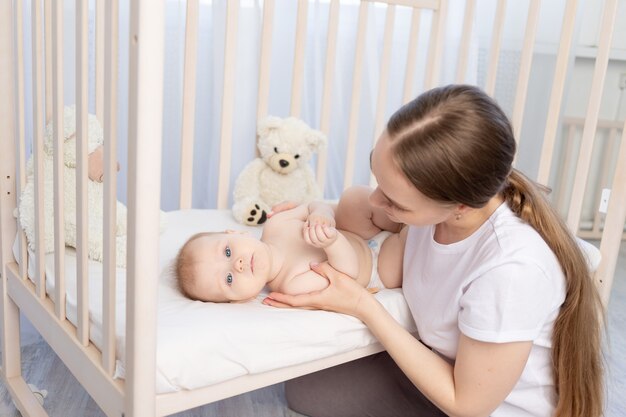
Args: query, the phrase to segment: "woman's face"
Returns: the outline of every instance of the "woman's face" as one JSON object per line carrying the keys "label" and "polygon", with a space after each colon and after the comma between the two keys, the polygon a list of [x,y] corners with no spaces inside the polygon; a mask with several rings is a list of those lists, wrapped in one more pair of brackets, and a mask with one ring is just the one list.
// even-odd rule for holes
{"label": "woman's face", "polygon": [[389,218],[393,221],[416,226],[435,225],[443,222],[454,216],[456,206],[438,202],[427,197],[414,187],[395,164],[392,157],[391,142],[385,130],[378,140],[371,154],[371,170],[379,184],[370,197],[370,203],[375,206],[384,209]]}

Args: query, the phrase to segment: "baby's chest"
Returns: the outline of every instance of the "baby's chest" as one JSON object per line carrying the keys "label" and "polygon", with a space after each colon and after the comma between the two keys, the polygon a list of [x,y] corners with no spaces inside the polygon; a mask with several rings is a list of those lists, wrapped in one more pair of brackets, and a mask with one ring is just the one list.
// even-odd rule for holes
{"label": "baby's chest", "polygon": [[311,262],[321,262],[326,260],[325,252],[321,249],[309,245],[303,240],[301,228],[297,230],[288,230],[291,228],[284,228],[278,232],[276,237],[279,244],[278,246],[284,258],[284,265],[280,274],[285,278],[291,278],[302,273],[309,271]]}

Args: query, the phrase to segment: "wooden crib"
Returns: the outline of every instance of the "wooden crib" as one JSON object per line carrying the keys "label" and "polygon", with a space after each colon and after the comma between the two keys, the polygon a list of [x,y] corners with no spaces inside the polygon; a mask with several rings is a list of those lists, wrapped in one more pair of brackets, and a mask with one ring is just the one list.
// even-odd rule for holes
{"label": "wooden crib", "polygon": [[[102,340],[100,349],[91,341],[86,251],[82,249],[87,241],[87,147],[89,2],[77,1],[75,21],[63,23],[63,1],[44,0],[31,2],[33,138],[25,138],[24,38],[23,19],[25,0],[0,1],[0,274],[0,313],[2,328],[2,377],[20,411],[26,416],[48,415],[32,394],[21,374],[19,316],[24,313],[107,415],[132,417],[166,415],[272,384],[380,351],[379,343],[313,361],[244,376],[197,389],[158,394],[155,387],[157,336],[157,283],[152,277],[159,276],[159,234],[162,184],[154,178],[161,178],[164,69],[165,1],[131,0],[130,7],[128,115],[128,230],[125,297],[125,379],[115,378],[116,349],[115,272],[115,220],[116,181],[105,181]],[[504,54],[503,37],[507,7],[506,0],[496,2],[482,81],[468,76],[478,1],[464,0],[461,30],[454,48],[455,60],[451,80],[444,77],[444,55],[450,46],[446,23],[454,5],[449,0],[391,0],[347,2],[359,10],[352,61],[351,87],[342,99],[350,105],[345,136],[332,135],[331,115],[339,93],[334,90],[341,1],[328,0],[326,28],[308,26],[308,0],[297,0],[289,115],[302,118],[303,102],[310,99],[303,88],[307,33],[322,30],[326,37],[322,82],[313,93],[321,97],[318,119],[307,122],[345,145],[342,188],[360,182],[354,172],[368,162],[357,159],[362,115],[362,90],[369,80],[374,87],[373,129],[366,134],[366,143],[372,144],[383,128],[391,110],[429,88],[449,82],[476,82],[495,98]],[[609,124],[615,141],[621,129],[621,143],[614,145],[610,172],[601,175],[610,186],[586,181],[596,171],[592,159],[605,80],[610,59],[618,0],[605,0],[585,118],[576,122],[582,132],[578,151],[568,152],[567,162],[561,156],[561,139],[572,136],[564,126],[565,89],[574,67],[577,22],[583,17],[576,0],[567,0],[556,26],[561,25],[550,87],[530,104],[527,100],[534,59],[543,46],[535,39],[542,6],[540,0],[528,0],[515,81],[507,86],[511,99],[509,113],[521,147],[534,134],[526,117],[529,107],[545,107],[543,141],[530,152],[537,164],[535,173],[517,165],[538,181],[551,186],[570,228],[583,237],[581,214],[586,203],[607,214],[593,219],[595,236],[601,236],[600,249],[602,257],[594,278],[606,306],[622,239],[626,212],[626,145],[623,122]],[[42,154],[44,128],[48,121],[55,121],[55,194],[62,195],[62,149],[61,130],[63,107],[63,32],[70,24],[76,27],[77,191],[78,235],[77,252],[77,324],[67,319],[63,276],[65,247],[62,233],[55,233],[55,283],[53,293],[47,292],[44,256],[33,257],[35,276],[27,278],[27,244],[14,216],[26,180],[26,144],[31,142],[34,156],[36,231],[35,254],[43,254],[43,227],[62,229],[62,201],[56,200],[54,225],[43,225]],[[105,178],[116,177],[118,94],[118,0],[95,0],[95,112],[105,129]],[[228,210],[235,172],[231,169],[233,129],[235,125],[236,51],[244,40],[238,39],[240,10],[252,2],[226,1],[225,31],[219,141],[215,204],[204,209]],[[199,0],[187,0],[180,135],[179,210],[192,208],[197,80]],[[259,48],[257,119],[268,114],[273,36],[276,9],[284,6],[280,1],[266,0],[262,2],[262,27]],[[367,13],[385,14],[377,82],[364,78],[367,38],[372,30]],[[411,21],[404,40],[407,52],[403,77],[391,76],[390,61],[394,39],[394,22],[402,13]],[[321,153],[315,162],[317,179],[322,188],[327,184],[329,154]],[[401,91],[401,102],[389,103],[389,90]],[[611,188],[610,199],[599,202],[602,187]],[[12,249],[17,236],[17,260]],[[249,150],[255,146],[253,137],[249,139]],[[327,190],[326,198],[338,198]]]}

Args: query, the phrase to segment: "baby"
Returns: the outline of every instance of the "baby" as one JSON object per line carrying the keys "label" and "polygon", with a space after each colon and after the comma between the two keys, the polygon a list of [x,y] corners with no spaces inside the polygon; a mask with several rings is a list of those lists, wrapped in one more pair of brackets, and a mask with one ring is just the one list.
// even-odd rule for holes
{"label": "baby", "polygon": [[302,205],[275,214],[266,222],[260,240],[243,232],[232,231],[199,233],[191,237],[180,250],[175,263],[175,270],[179,286],[184,295],[195,300],[218,302],[243,301],[256,297],[266,285],[273,291],[291,294],[301,294],[323,289],[328,285],[328,281],[310,269],[310,263],[327,261],[336,269],[354,278],[359,284],[369,288],[396,288],[401,286],[402,260],[406,230],[400,225],[389,220],[384,213],[370,206],[368,199],[372,189],[365,187],[352,187],[345,192],[336,206],[318,202]]}

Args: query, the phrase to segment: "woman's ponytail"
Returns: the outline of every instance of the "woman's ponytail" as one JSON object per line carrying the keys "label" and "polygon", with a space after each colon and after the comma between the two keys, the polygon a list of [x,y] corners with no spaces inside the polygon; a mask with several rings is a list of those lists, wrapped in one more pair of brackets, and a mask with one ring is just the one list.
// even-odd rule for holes
{"label": "woman's ponytail", "polygon": [[547,200],[542,189],[514,168],[502,193],[510,208],[522,219],[536,229],[555,254],[560,264],[566,279],[566,296],[554,326],[552,342],[552,355],[553,371],[558,397],[558,401],[555,413],[555,417],[594,417],[601,416],[603,411],[603,370],[601,352],[601,305],[599,296],[595,287],[585,258],[578,244],[561,218]]}

